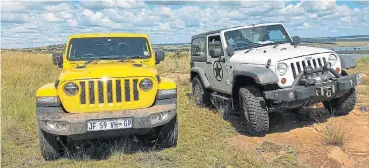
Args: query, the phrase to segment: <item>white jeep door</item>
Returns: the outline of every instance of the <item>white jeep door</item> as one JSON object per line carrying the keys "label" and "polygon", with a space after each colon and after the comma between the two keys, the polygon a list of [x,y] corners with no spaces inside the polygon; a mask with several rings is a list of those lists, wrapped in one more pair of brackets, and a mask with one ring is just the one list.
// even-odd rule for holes
{"label": "white jeep door", "polygon": [[[225,55],[224,52],[225,51],[222,45],[220,35],[216,34],[214,35],[208,35],[207,38],[206,48],[207,50],[207,68],[205,68],[205,72],[211,86],[213,90],[224,93],[229,93],[231,86],[229,78],[229,68],[227,64],[229,60],[228,59]],[[218,50],[219,52],[219,48],[221,51],[221,55],[215,57],[211,55],[211,50]]]}

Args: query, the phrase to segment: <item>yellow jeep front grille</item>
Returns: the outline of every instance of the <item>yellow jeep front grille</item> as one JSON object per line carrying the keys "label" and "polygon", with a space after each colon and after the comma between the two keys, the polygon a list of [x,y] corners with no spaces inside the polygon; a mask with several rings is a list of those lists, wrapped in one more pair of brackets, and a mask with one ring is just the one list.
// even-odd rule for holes
{"label": "yellow jeep front grille", "polygon": [[[138,101],[139,99],[138,83],[138,79],[117,79],[115,80],[105,80],[107,81],[102,80],[80,81],[79,83],[81,88],[80,99],[80,103],[83,104],[89,103],[90,104],[94,104],[98,103],[101,104],[105,102],[110,103],[122,103],[123,101],[127,102],[132,101]],[[87,94],[88,91],[88,96]]]}
{"label": "yellow jeep front grille", "polygon": [[[153,82],[153,88],[148,91],[141,90],[139,86],[140,81],[145,77],[139,77],[135,78],[119,78],[97,79],[80,80],[74,81],[79,87],[78,93],[74,96],[69,96],[64,93],[61,88],[60,98],[62,102],[65,109],[69,112],[75,113],[86,112],[95,112],[112,111],[132,109],[145,108],[151,106],[154,102],[156,96],[157,86],[158,88],[157,82]],[[154,81],[152,77],[151,79]]]}

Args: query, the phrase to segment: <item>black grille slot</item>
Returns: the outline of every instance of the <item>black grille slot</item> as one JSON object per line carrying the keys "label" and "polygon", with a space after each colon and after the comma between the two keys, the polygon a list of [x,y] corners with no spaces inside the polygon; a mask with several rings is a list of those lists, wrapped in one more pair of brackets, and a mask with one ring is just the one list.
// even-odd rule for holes
{"label": "black grille slot", "polygon": [[94,86],[94,81],[89,81],[89,98],[90,104],[94,104],[95,103],[95,99]]}
{"label": "black grille slot", "polygon": [[302,68],[303,71],[304,69],[306,66],[306,65],[305,61],[302,61],[303,70]]}
{"label": "black grille slot", "polygon": [[297,69],[298,73],[300,73],[302,68],[301,67],[299,62],[297,62],[296,65],[297,65]]}
{"label": "black grille slot", "polygon": [[125,101],[130,101],[130,82],[127,78],[125,81],[124,79],[125,86],[125,90],[124,88],[125,92]]}
{"label": "black grille slot", "polygon": [[98,91],[99,99],[99,103],[104,103],[104,95],[103,82],[102,81],[98,81]]}
{"label": "black grille slot", "polygon": [[120,80],[116,80],[116,101],[118,102],[122,102],[121,91],[121,81]]}
{"label": "black grille slot", "polygon": [[324,67],[323,66],[322,62],[320,58],[318,58],[318,63],[320,67]]}
{"label": "black grille slot", "polygon": [[318,66],[315,59],[313,59],[314,70],[316,68],[318,68]]}
{"label": "black grille slot", "polygon": [[82,104],[86,104],[86,93],[85,86],[85,82],[80,82],[81,91],[80,98],[80,103]]}
{"label": "black grille slot", "polygon": [[113,98],[112,85],[112,80],[108,80],[107,83],[107,90],[108,94],[107,92],[108,96],[108,103],[112,103],[113,102]]}
{"label": "black grille slot", "polygon": [[291,62],[291,67],[293,74],[294,78],[297,76],[294,64],[292,63]]}
{"label": "black grille slot", "polygon": [[323,58],[323,60],[324,66],[326,64],[326,60],[324,56]]}
{"label": "black grille slot", "polygon": [[[308,62],[308,66],[310,66],[311,67],[312,66],[311,62],[311,60],[306,61]],[[312,67],[312,68],[313,68],[314,67]]]}
{"label": "black grille slot", "polygon": [[134,79],[133,82],[133,87],[134,99],[136,102],[139,98],[137,84],[138,84],[138,80],[136,79]]}

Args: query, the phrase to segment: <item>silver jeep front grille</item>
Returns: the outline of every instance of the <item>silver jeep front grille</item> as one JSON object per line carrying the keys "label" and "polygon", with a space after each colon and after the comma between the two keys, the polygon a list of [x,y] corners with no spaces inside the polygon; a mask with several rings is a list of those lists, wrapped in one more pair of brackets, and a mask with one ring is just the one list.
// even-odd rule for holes
{"label": "silver jeep front grille", "polygon": [[[326,62],[326,58],[324,57],[320,57],[322,58],[316,58],[305,60],[293,62],[290,64],[293,74],[294,78],[301,72],[305,70],[303,69],[307,66],[311,66],[314,69],[319,68],[324,66]],[[319,73],[313,73],[312,76],[313,77],[321,75],[321,72],[317,72]]]}

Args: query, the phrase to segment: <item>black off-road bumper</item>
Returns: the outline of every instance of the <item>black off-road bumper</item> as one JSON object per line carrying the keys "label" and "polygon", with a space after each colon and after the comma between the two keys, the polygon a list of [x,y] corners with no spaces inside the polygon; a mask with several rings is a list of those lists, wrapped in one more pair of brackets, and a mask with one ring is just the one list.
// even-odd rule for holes
{"label": "black off-road bumper", "polygon": [[[85,139],[101,137],[106,137],[122,135],[142,135],[147,133],[154,128],[164,125],[176,117],[177,112],[176,97],[171,99],[157,100],[154,106],[147,108],[141,109],[107,112],[85,113],[67,113],[63,111],[61,107],[37,107],[37,120],[41,129],[51,134],[58,135],[64,135],[74,139]],[[98,131],[88,131],[88,121],[95,120],[118,119],[126,119],[128,118],[132,119],[132,127],[128,128]],[[152,118],[156,115],[159,115],[164,113],[166,117],[161,119],[160,121],[153,122]],[[61,129],[54,126],[57,124],[62,125]]]}
{"label": "black off-road bumper", "polygon": [[290,102],[300,100],[304,100],[315,97],[337,98],[340,97],[346,93],[352,88],[353,88],[361,82],[361,74],[354,74],[356,75],[343,76],[339,78],[335,78],[326,82],[322,83],[317,83],[313,85],[307,86],[298,86],[290,88],[287,88],[269,91],[264,92],[265,99],[286,102]]}

